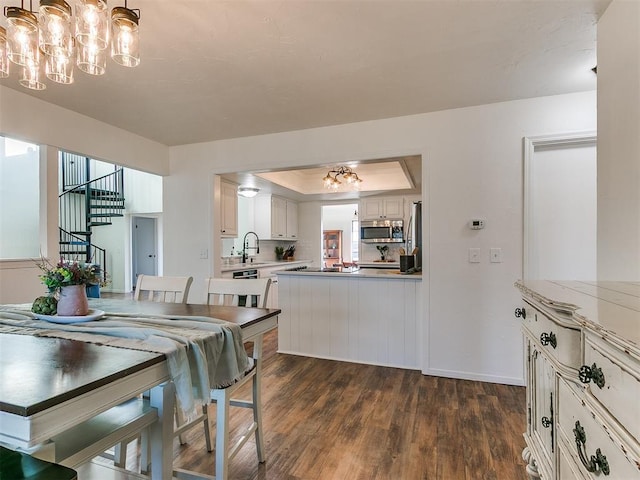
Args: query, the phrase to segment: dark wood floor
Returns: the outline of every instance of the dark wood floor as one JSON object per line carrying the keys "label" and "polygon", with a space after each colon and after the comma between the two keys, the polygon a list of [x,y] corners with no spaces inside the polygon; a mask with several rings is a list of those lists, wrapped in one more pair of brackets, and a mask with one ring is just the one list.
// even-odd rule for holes
{"label": "dark wood floor", "polygon": [[[470,480],[526,480],[521,454],[524,444],[522,433],[525,429],[525,392],[523,387],[517,387],[425,376],[416,371],[372,366],[277,354],[277,332],[273,331],[266,337],[263,382],[264,426],[267,461],[263,464],[257,464],[255,444],[249,441],[230,464],[230,478],[236,480],[411,480],[415,479]],[[176,466],[214,475],[214,454],[205,452],[202,428],[197,427],[187,434],[188,445],[174,444]],[[239,435],[238,420],[249,421],[250,411],[236,408],[231,417],[232,437]]]}

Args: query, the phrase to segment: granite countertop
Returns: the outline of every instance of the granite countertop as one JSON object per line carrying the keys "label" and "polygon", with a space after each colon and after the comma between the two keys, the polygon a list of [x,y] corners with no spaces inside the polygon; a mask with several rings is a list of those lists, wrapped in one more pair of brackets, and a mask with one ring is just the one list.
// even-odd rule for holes
{"label": "granite countertop", "polygon": [[605,334],[616,339],[618,343],[640,355],[640,282],[590,281],[527,281],[519,280],[515,285],[524,295],[551,309],[570,315],[573,320],[582,326],[600,334]]}
{"label": "granite countertop", "polygon": [[309,264],[312,262],[308,260],[280,261],[258,261],[242,263],[228,264],[223,264],[221,267],[221,272],[230,272],[242,270],[267,268],[278,267],[292,268],[304,264]]}
{"label": "granite countertop", "polygon": [[329,278],[334,278],[338,277],[345,278],[353,277],[362,278],[397,279],[405,280],[409,279],[414,280],[422,280],[421,272],[409,274],[402,273],[398,270],[390,269],[350,268],[343,268],[337,267],[335,268],[320,269],[318,268],[311,268],[295,271],[280,271],[276,272],[279,276],[282,275],[321,276],[325,276]]}

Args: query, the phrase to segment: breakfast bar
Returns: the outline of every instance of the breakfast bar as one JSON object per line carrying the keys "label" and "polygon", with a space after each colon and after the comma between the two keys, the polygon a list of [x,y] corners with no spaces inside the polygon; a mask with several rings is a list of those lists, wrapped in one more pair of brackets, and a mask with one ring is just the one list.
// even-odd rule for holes
{"label": "breakfast bar", "polygon": [[278,331],[278,352],[329,359],[419,370],[419,358],[420,316],[423,308],[422,277],[420,273],[404,274],[397,270],[334,268],[278,272],[280,306],[282,310]]}

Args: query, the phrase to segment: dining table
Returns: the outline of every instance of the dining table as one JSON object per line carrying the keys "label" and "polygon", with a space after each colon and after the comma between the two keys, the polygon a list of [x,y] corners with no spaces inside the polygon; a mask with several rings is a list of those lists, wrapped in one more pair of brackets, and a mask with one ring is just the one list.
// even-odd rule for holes
{"label": "dining table", "polygon": [[[123,348],[85,341],[10,333],[0,330],[0,443],[26,451],[69,429],[149,390],[151,405],[158,410],[158,419],[150,427],[151,475],[152,480],[165,480],[173,477],[173,424],[176,392],[169,374],[166,354]],[[241,328],[243,342],[253,342],[253,357],[258,360],[262,354],[263,334],[277,327],[280,309],[137,301],[128,299],[99,298],[88,301],[93,311],[105,311],[105,318],[114,315],[181,318],[186,317],[206,317],[236,324]],[[261,370],[261,362],[257,361],[256,368]],[[29,308],[29,304],[15,307]]]}

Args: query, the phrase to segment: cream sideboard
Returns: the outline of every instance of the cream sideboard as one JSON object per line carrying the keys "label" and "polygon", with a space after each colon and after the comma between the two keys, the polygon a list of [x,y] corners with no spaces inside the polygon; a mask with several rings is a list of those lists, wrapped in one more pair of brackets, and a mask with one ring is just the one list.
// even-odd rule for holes
{"label": "cream sideboard", "polygon": [[521,291],[524,304],[514,312],[522,320],[525,345],[527,396],[527,429],[524,435],[526,444],[523,454],[530,479],[586,480],[607,478],[619,480],[640,479],[640,282],[518,281],[515,286]]}

